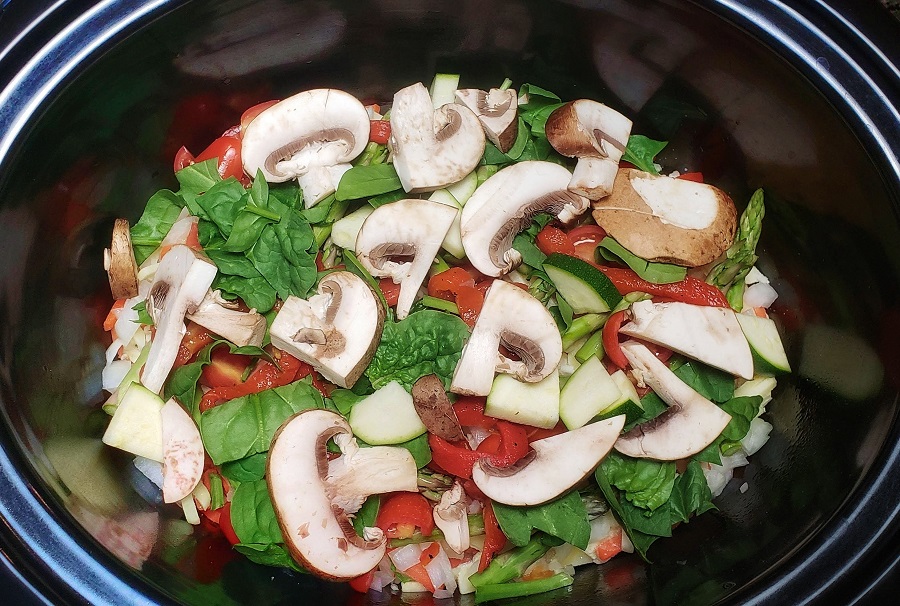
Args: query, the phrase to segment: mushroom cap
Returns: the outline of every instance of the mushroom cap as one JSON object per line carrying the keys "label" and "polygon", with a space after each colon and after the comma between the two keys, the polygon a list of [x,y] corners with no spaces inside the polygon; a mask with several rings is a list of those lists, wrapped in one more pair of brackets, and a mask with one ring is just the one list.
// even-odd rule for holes
{"label": "mushroom cap", "polygon": [[612,237],[634,254],[647,260],[696,267],[712,262],[725,252],[734,241],[737,225],[737,213],[733,201],[725,192],[711,185],[654,175],[635,169],[620,169],[617,174],[611,195],[593,205],[593,215],[597,223]]}
{"label": "mushroom cap", "polygon": [[510,272],[521,262],[521,255],[511,247],[514,237],[531,223],[533,217],[539,213],[552,213],[565,223],[588,209],[588,200],[566,189],[572,175],[566,168],[553,162],[541,161],[524,161],[502,169],[477,188],[463,208],[460,222],[462,242],[468,258],[477,269],[488,276],[500,276]]}
{"label": "mushroom cap", "polygon": [[328,470],[326,446],[329,439],[340,434],[350,434],[350,427],[341,415],[322,409],[311,409],[297,413],[286,421],[275,434],[268,454],[266,478],[273,507],[287,547],[293,558],[305,567],[320,576],[336,580],[348,580],[369,572],[378,565],[386,551],[386,541],[383,533],[375,540],[365,540],[357,535],[343,510],[333,504],[329,487],[325,480]]}
{"label": "mushroom cap", "polygon": [[348,93],[335,89],[315,89],[299,93],[281,101],[264,110],[247,125],[242,134],[241,156],[245,172],[253,177],[261,169],[267,182],[283,182],[304,174],[311,167],[324,167],[348,162],[360,154],[368,143],[370,125],[368,115],[362,103]]}
{"label": "mushroom cap", "polygon": [[616,450],[628,456],[650,458],[661,460],[676,460],[686,458],[703,450],[717,438],[731,420],[731,416],[719,407],[702,396],[682,381],[645,346],[637,341],[629,341],[622,344],[622,350],[631,365],[643,375],[643,380],[670,407],[654,419],[635,427],[618,439],[615,445]]}
{"label": "mushroom cap", "polygon": [[570,157],[591,157],[606,158],[617,163],[624,152],[631,130],[632,122],[620,113],[597,101],[580,99],[567,103],[553,111],[547,119],[545,130],[549,143],[560,154]]}
{"label": "mushroom cap", "polygon": [[336,271],[323,277],[314,296],[307,300],[292,296],[285,301],[270,328],[270,334],[273,345],[310,364],[328,380],[345,388],[351,387],[362,374],[374,354],[381,336],[385,312],[378,298],[365,281],[348,271]]}
{"label": "mushroom cap", "polygon": [[405,191],[413,193],[435,190],[459,181],[478,166],[484,152],[485,136],[480,122],[473,112],[462,104],[450,103],[435,110],[427,90],[422,83],[416,83],[395,93],[390,115],[391,133],[389,144],[393,154],[393,163]]}
{"label": "mushroom cap", "polygon": [[188,314],[188,318],[201,326],[239,346],[262,346],[267,326],[265,318],[254,309],[247,312],[242,311],[233,303],[222,298],[219,290],[210,290],[195,312]]}
{"label": "mushroom cap", "polygon": [[129,224],[126,219],[120,218],[115,220],[112,234],[111,245],[104,257],[113,299],[128,299],[138,295],[138,269],[131,241]]}
{"label": "mushroom cap", "polygon": [[374,277],[388,277],[400,285],[400,293],[397,305],[397,318],[401,320],[406,317],[444,239],[457,215],[457,209],[440,203],[427,200],[405,199],[380,206],[366,218],[357,236],[355,251],[360,262]]}
{"label": "mushroom cap", "polygon": [[171,503],[180,501],[189,495],[199,483],[204,469],[205,453],[200,432],[192,418],[177,401],[171,399],[161,408],[161,420],[163,451],[163,484],[162,489],[164,502]]}
{"label": "mushroom cap", "polygon": [[[525,290],[502,280],[495,280],[487,291],[482,309],[454,372],[450,392],[466,395],[486,395],[490,392],[495,372],[504,372],[526,382],[539,382],[555,370],[562,356],[562,343],[560,334],[555,322],[547,309],[536,299]],[[500,354],[499,347],[501,343],[518,354],[521,361],[513,361]]]}
{"label": "mushroom cap", "polygon": [[477,461],[473,467],[472,479],[481,491],[494,501],[514,506],[530,506],[542,504],[559,496],[579,483],[592,472],[613,447],[625,423],[625,415],[618,415],[571,431],[532,442],[533,453],[526,456],[522,463],[501,469],[493,466],[484,459]]}
{"label": "mushroom cap", "polygon": [[455,91],[456,99],[471,110],[478,118],[488,139],[503,153],[508,152],[515,142],[518,132],[518,107],[516,91],[512,89],[503,90],[495,88],[487,92],[479,89],[462,89]]}

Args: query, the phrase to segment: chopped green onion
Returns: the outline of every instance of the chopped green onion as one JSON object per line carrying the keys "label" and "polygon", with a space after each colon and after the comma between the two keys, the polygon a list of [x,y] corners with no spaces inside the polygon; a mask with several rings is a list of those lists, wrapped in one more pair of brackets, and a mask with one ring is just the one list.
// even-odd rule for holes
{"label": "chopped green onion", "polygon": [[609,314],[588,313],[578,317],[573,320],[570,327],[565,333],[562,338],[563,349],[565,350],[575,342],[593,332],[604,325]]}
{"label": "chopped green onion", "polygon": [[475,602],[477,604],[494,600],[534,595],[570,586],[574,581],[573,577],[564,573],[560,573],[548,578],[528,581],[487,585],[476,587]]}
{"label": "chopped green onion", "polygon": [[223,507],[225,503],[225,499],[223,483],[221,478],[217,473],[212,473],[209,475],[210,489],[210,509],[215,510]]}
{"label": "chopped green onion", "polygon": [[581,363],[585,362],[593,356],[595,356],[602,359],[604,353],[602,341],[602,331],[598,330],[590,336],[578,350],[575,355],[576,360]]}
{"label": "chopped green onion", "polygon": [[459,310],[456,304],[450,301],[426,295],[422,300],[422,304],[426,307],[459,315]]}

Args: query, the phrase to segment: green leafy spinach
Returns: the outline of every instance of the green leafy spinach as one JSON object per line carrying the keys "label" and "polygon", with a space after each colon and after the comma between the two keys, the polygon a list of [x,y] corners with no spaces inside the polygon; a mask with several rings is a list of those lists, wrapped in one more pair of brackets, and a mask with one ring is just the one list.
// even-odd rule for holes
{"label": "green leafy spinach", "polygon": [[584,550],[590,539],[590,526],[585,505],[577,491],[572,491],[564,496],[545,504],[528,507],[517,507],[494,502],[493,511],[502,530],[513,544],[523,546],[529,543],[533,531],[538,530],[559,538]]}

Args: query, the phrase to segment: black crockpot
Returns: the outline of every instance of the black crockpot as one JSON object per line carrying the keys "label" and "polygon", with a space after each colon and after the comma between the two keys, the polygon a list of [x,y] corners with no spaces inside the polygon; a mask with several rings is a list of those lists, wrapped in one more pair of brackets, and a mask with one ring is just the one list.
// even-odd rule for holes
{"label": "black crockpot", "polygon": [[[154,507],[137,497],[125,458],[98,445],[107,418],[99,410],[103,343],[100,321],[110,303],[100,259],[114,216],[136,219],[150,193],[174,183],[170,159],[180,144],[198,152],[253,103],[315,86],[343,87],[363,98],[387,100],[395,89],[442,71],[460,72],[466,86],[490,87],[508,77],[541,85],[567,98],[593,97],[635,118],[635,132],[671,142],[659,160],[669,169],[697,170],[742,202],[756,186],[766,188],[768,204],[759,260],[781,294],[772,312],[782,327],[795,374],[782,379],[766,418],[775,426],[771,440],[717,501],[719,509],[682,526],[650,550],[651,566],[632,556],[579,572],[573,588],[533,599],[533,603],[782,604],[890,603],[900,580],[898,390],[900,386],[900,146],[899,23],[874,0],[618,0],[314,1],[16,0],[0,3],[0,379],[3,419],[0,425],[0,539],[3,603],[183,604],[382,603],[388,598],[355,594],[346,587],[233,558],[221,540],[186,530],[173,509]],[[811,359],[824,359],[826,371],[808,371]]]}

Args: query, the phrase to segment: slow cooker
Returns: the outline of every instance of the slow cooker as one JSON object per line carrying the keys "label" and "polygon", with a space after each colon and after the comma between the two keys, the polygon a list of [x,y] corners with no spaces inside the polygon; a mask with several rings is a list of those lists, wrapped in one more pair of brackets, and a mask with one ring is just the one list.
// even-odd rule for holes
{"label": "slow cooker", "polygon": [[776,308],[795,373],[782,382],[768,411],[774,437],[718,500],[718,510],[682,526],[650,550],[651,565],[629,556],[578,574],[571,590],[531,599],[535,603],[572,604],[810,604],[891,603],[900,580],[900,427],[898,423],[900,307],[900,23],[875,0],[464,0],[307,0],[116,0],[92,1],[8,0],[0,4],[0,379],[2,406],[0,469],[0,601],[12,604],[146,604],[402,603],[400,596],[356,594],[347,587],[235,558],[223,543],[177,523],[176,515],[138,499],[126,466],[99,443],[105,423],[99,379],[105,345],[99,325],[110,301],[101,262],[113,217],[136,219],[151,192],[173,183],[171,157],[180,144],[198,150],[234,122],[248,105],[316,86],[342,87],[365,99],[388,99],[394,90],[442,71],[460,73],[471,86],[488,87],[506,78],[537,83],[568,98],[600,98],[635,119],[635,131],[670,141],[660,161],[697,170],[742,201],[757,187],[766,188],[769,204],[760,257],[780,295]]}

